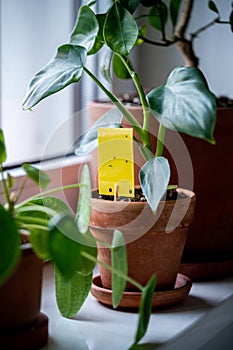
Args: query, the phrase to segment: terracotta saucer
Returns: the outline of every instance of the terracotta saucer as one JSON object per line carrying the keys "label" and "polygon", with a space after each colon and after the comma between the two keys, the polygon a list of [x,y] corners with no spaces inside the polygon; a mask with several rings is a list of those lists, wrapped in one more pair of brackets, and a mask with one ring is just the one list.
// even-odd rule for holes
{"label": "terracotta saucer", "polygon": [[[165,308],[172,305],[176,304],[180,302],[188,295],[192,285],[192,281],[185,275],[178,273],[174,289],[170,290],[162,291],[158,291],[154,293],[152,304],[153,308]],[[95,275],[92,281],[91,294],[100,302],[108,306],[112,306],[112,291],[102,286],[100,275]],[[141,292],[128,291],[124,293],[122,299],[118,307],[125,308],[136,308],[140,305]]]}

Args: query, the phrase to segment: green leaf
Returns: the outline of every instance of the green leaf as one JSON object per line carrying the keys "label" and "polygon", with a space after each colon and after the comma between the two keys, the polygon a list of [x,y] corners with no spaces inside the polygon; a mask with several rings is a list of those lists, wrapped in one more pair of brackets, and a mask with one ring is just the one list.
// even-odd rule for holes
{"label": "green leaf", "polygon": [[[85,244],[82,244],[81,251],[81,257],[77,271],[79,273],[85,276],[90,274],[92,272],[96,265],[97,261],[97,253],[96,242],[93,238],[90,232],[89,232],[85,234],[85,236],[84,240],[80,240]],[[82,255],[82,253],[86,253],[92,256],[95,260],[96,261],[93,261]]]}
{"label": "green leaf", "polygon": [[169,164],[166,158],[162,157],[155,157],[145,163],[140,170],[139,177],[140,175],[140,181],[143,192],[154,214],[155,213],[158,205],[165,193],[169,182],[170,176],[170,169]]}
{"label": "green leaf", "polygon": [[[130,79],[131,77],[127,69],[122,61],[118,55],[114,54],[113,57],[113,68],[114,72],[118,78],[123,79]],[[127,56],[126,59],[126,60],[130,67],[132,68],[132,65],[130,60]]]}
{"label": "green leaf", "polygon": [[77,225],[80,232],[80,233],[85,234],[88,230],[90,222],[91,208],[91,179],[89,169],[87,164],[85,164],[82,169],[81,175],[80,178],[80,182],[81,184],[79,192],[78,205],[76,217]]}
{"label": "green leaf", "polygon": [[138,28],[136,23],[134,19],[130,13],[126,9],[116,2],[112,7],[106,19],[104,29],[104,37],[107,44],[114,52],[124,55],[128,55],[135,43],[137,39],[138,33]]}
{"label": "green leaf", "polygon": [[79,11],[77,19],[73,30],[70,37],[70,44],[84,46],[86,49],[88,53],[92,48],[95,42],[99,29],[99,25],[95,15],[93,11],[87,6],[82,6]]}
{"label": "green leaf", "polygon": [[208,4],[209,9],[218,14],[219,14],[219,11],[215,3],[213,2],[215,1],[209,1]]}
{"label": "green leaf", "polygon": [[3,164],[6,160],[7,154],[6,156],[6,151],[5,144],[4,135],[2,129],[0,129],[0,164]]}
{"label": "green leaf", "polygon": [[49,177],[44,171],[40,170],[32,165],[26,163],[22,166],[26,173],[29,178],[30,178],[43,189],[45,189],[48,185],[50,183],[50,179]]}
{"label": "green leaf", "polygon": [[72,218],[72,217],[66,214],[59,214],[51,220],[49,227],[49,248],[51,256],[55,264],[60,271],[63,275],[67,279],[71,278],[75,271],[77,271],[79,265],[81,250],[81,245],[78,243],[79,235],[76,224]]}
{"label": "green leaf", "polygon": [[149,21],[151,25],[151,26],[160,31],[163,29],[167,21],[168,15],[168,10],[166,4],[161,1],[161,2],[156,3],[155,6],[152,7],[149,12]]}
{"label": "green leaf", "polygon": [[198,137],[206,140],[211,143],[215,143],[213,135],[216,117],[216,100],[214,94],[209,89],[206,81],[203,75],[199,69],[195,67],[176,67],[171,73],[165,86],[156,88],[147,95],[151,111],[158,121],[165,127],[169,129],[185,133],[191,136]]}
{"label": "green leaf", "polygon": [[41,259],[46,261],[51,259],[51,257],[49,249],[49,233],[47,229],[38,229],[32,228],[34,229],[30,229],[30,237],[29,235],[30,242],[32,245],[33,249],[37,256],[39,256]]}
{"label": "green leaf", "polygon": [[81,138],[81,140],[79,140],[78,145],[74,153],[78,156],[82,156],[87,154],[91,152],[98,147],[98,128],[103,127],[115,128],[119,128],[121,126],[121,122],[123,117],[122,113],[116,108],[114,108],[112,109],[106,113],[99,119],[97,121]]}
{"label": "green leaf", "polygon": [[24,99],[23,104],[23,109],[30,109],[38,103],[43,99],[61,90],[67,86],[80,80],[82,75],[83,69],[86,59],[87,52],[85,48],[81,46],[76,46],[68,44],[59,47],[56,55],[47,65],[34,76],[29,85],[28,90]]}
{"label": "green leaf", "polygon": [[107,46],[106,48],[102,55],[101,54],[100,65],[100,69],[101,75],[105,78],[107,82],[111,84],[112,83],[111,72],[111,63],[113,55],[113,53]]}
{"label": "green leaf", "polygon": [[[119,230],[115,230],[113,238],[112,243],[111,255],[112,267],[114,270],[118,270],[123,275],[127,276],[128,271],[127,264],[127,256],[125,242],[123,235]],[[116,308],[119,304],[126,286],[126,279],[116,273],[112,272],[112,299],[113,307]]]}
{"label": "green leaf", "polygon": [[103,30],[106,17],[106,14],[96,14],[96,18],[98,22],[99,28],[97,35],[95,39],[95,42],[92,48],[88,53],[88,55],[90,55],[94,54],[99,51],[102,47],[104,43]]}
{"label": "green leaf", "polygon": [[0,204],[0,286],[4,281],[9,276],[16,266],[19,260],[20,256],[20,238],[17,227],[13,218],[11,214]]}
{"label": "green leaf", "polygon": [[138,6],[140,2],[140,0],[120,0],[121,5],[125,7],[127,11],[128,10],[131,14],[132,13],[135,11]]}
{"label": "green leaf", "polygon": [[59,270],[55,266],[55,277],[56,295],[56,299],[59,310],[63,317],[70,318],[74,317],[80,309],[85,301],[88,295],[89,291],[91,287],[92,279],[92,274],[85,276],[75,272],[69,280],[63,276]]}
{"label": "green leaf", "polygon": [[7,173],[7,182],[9,189],[14,187],[15,183],[15,178],[10,175],[12,174]]}
{"label": "green leaf", "polygon": [[178,15],[180,7],[182,1],[180,0],[171,0],[169,6],[170,15],[173,27],[175,27],[175,26],[177,22]]}
{"label": "green leaf", "polygon": [[142,338],[145,334],[148,326],[151,313],[153,296],[156,284],[156,277],[157,276],[153,275],[148,283],[143,289],[143,290],[140,303],[139,312],[139,317],[136,335],[135,336],[135,340],[134,345],[136,345]]}

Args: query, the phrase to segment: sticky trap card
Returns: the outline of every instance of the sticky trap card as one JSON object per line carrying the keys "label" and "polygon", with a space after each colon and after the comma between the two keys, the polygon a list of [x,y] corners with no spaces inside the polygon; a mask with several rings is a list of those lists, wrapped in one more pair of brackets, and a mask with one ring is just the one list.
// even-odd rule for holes
{"label": "sticky trap card", "polygon": [[98,176],[99,194],[112,195],[116,194],[119,196],[134,197],[134,168],[133,145],[133,128],[98,128]]}

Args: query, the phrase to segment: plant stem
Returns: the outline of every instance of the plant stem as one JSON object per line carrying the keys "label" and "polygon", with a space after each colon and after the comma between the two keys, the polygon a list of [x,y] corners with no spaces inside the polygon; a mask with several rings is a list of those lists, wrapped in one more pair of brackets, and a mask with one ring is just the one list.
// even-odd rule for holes
{"label": "plant stem", "polygon": [[116,269],[113,268],[107,264],[97,259],[90,254],[82,250],[81,255],[84,257],[104,267],[113,273],[114,273],[123,278],[128,282],[135,286],[138,289],[142,292],[143,290],[143,288],[140,283],[139,283],[130,277],[124,274],[120,271]]}
{"label": "plant stem", "polygon": [[165,136],[166,132],[166,128],[162,125],[161,124],[159,125],[158,136],[156,150],[155,158],[156,157],[158,157],[163,155],[164,145]]}
{"label": "plant stem", "polygon": [[119,54],[118,55],[119,57],[122,61],[129,73],[134,83],[137,90],[142,107],[143,113],[143,129],[145,133],[145,139],[146,143],[143,144],[150,149],[151,149],[151,144],[149,135],[150,117],[150,111],[148,103],[138,75],[134,70],[132,70],[125,57]]}
{"label": "plant stem", "polygon": [[16,207],[17,208],[26,204],[32,200],[36,198],[40,198],[45,196],[51,194],[58,192],[62,190],[65,190],[80,187],[85,185],[78,183],[77,184],[73,184],[59,187],[49,190],[45,191],[30,197],[27,199],[19,203]]}
{"label": "plant stem", "polygon": [[119,99],[101,83],[86,67],[83,67],[84,70],[90,77],[102,90],[108,97],[113,103],[122,113],[132,126],[138,134],[141,139],[143,143],[146,143],[146,137],[143,129],[136,119],[127,109]]}

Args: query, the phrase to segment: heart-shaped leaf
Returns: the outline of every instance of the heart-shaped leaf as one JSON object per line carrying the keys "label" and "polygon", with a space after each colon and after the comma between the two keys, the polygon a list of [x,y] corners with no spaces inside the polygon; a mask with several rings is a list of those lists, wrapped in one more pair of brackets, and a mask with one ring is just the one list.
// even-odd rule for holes
{"label": "heart-shaped leaf", "polygon": [[185,133],[191,136],[202,138],[212,143],[214,143],[213,133],[216,119],[216,100],[214,95],[208,88],[205,78],[199,69],[195,67],[176,67],[169,76],[165,86],[156,88],[147,95],[150,107],[153,114],[160,123],[166,128]]}
{"label": "heart-shaped leaf", "polygon": [[11,214],[0,204],[0,262],[0,286],[14,269],[18,262],[20,255],[20,238],[17,227],[13,218]]}
{"label": "heart-shaped leaf", "polygon": [[[112,265],[113,270],[117,270],[122,274],[126,277],[128,272],[127,265],[127,256],[125,242],[123,235],[119,230],[115,230],[114,233],[112,243],[111,255]],[[112,272],[112,299],[113,307],[115,308],[118,306],[124,292],[126,284],[126,279],[122,276],[121,276],[114,272]]]}
{"label": "heart-shaped leaf", "polygon": [[160,201],[166,192],[170,177],[170,169],[169,164],[166,158],[162,157],[155,157],[145,163],[140,170],[140,181],[143,192],[153,212],[155,213],[158,205]]}
{"label": "heart-shaped leaf", "polygon": [[55,266],[55,277],[56,295],[56,299],[59,310],[63,317],[70,318],[75,316],[82,306],[87,297],[91,287],[92,279],[92,273],[86,276],[80,274],[75,272],[69,280],[63,276],[59,270]]}
{"label": "heart-shaped leaf", "polygon": [[105,22],[104,31],[104,37],[107,44],[114,52],[124,55],[128,55],[135,43],[137,39],[138,33],[138,28],[136,23],[132,15],[122,6],[117,2],[115,2],[108,14]]}
{"label": "heart-shaped leaf", "polygon": [[81,138],[82,139],[78,141],[78,145],[74,153],[78,156],[83,156],[91,152],[98,147],[98,128],[104,127],[115,128],[119,128],[121,125],[121,123],[123,116],[121,112],[117,109],[115,108],[110,110],[106,113],[99,119],[97,121]]}
{"label": "heart-shaped leaf", "polygon": [[86,59],[87,52],[85,48],[81,46],[76,46],[68,44],[59,47],[56,55],[47,65],[34,76],[29,85],[28,90],[24,99],[23,104],[23,109],[30,109],[38,103],[43,99],[61,90],[67,86],[71,84],[79,81],[82,75],[83,69]]}
{"label": "heart-shaped leaf", "polygon": [[82,6],[79,11],[77,20],[76,21],[75,25],[70,37],[70,44],[84,46],[86,49],[88,53],[92,48],[95,42],[99,29],[99,25],[95,15],[93,11],[87,6]]}

